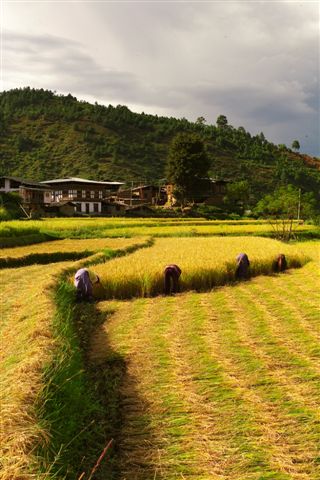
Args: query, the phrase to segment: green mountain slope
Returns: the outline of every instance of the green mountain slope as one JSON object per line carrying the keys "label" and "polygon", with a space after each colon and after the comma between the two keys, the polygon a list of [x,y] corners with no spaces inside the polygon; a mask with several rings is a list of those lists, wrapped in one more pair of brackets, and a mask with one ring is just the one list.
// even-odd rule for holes
{"label": "green mountain slope", "polygon": [[0,175],[9,174],[39,180],[68,176],[78,176],[92,179],[153,182],[165,176],[165,166],[169,144],[173,136],[180,131],[195,131],[200,133],[206,143],[211,162],[211,176],[238,181],[246,178],[249,182],[256,200],[281,183],[293,183],[304,190],[313,191],[318,195],[320,190],[320,160],[292,152],[283,146],[279,148],[266,140],[263,134],[252,136],[242,127],[236,129],[228,124],[221,126],[193,123],[186,120],[134,113],[124,106],[103,106],[80,101],[70,95],[66,96],[57,95],[50,91],[26,88],[0,93]]}

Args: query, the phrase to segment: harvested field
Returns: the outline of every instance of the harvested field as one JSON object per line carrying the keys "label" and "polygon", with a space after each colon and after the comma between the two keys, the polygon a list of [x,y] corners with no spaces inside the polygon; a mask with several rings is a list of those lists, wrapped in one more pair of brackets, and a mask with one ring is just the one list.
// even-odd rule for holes
{"label": "harvested field", "polygon": [[[106,323],[98,328],[92,338],[90,360],[98,369],[108,364],[109,355],[121,357],[127,365],[120,389],[122,421],[117,440],[119,449],[113,478],[142,480],[187,478],[198,480],[316,480],[320,477],[319,448],[320,433],[319,412],[320,377],[319,316],[319,269],[314,260],[301,269],[270,277],[259,277],[245,283],[219,288],[209,293],[190,293],[168,298],[163,297],[114,302],[100,302],[97,315],[106,315]],[[305,250],[311,249],[316,258],[319,246],[314,243],[305,246]]]}
{"label": "harvested field", "polygon": [[49,437],[47,429],[40,423],[35,410],[36,398],[44,387],[42,380],[42,371],[45,364],[49,359],[55,346],[52,336],[52,321],[56,310],[48,289],[53,280],[53,276],[68,264],[64,263],[53,265],[38,265],[27,267],[0,271],[2,291],[1,306],[1,369],[0,380],[1,402],[1,416],[0,443],[2,451],[1,470],[0,476],[1,480],[11,480],[15,479],[24,480],[35,478],[38,460],[34,451],[35,446],[49,443]]}
{"label": "harvested field", "polygon": [[[0,382],[2,400],[1,437],[2,459],[0,480],[44,479],[48,480],[79,479],[88,480],[92,467],[110,438],[114,439],[112,452],[107,455],[95,475],[95,480],[171,480],[181,478],[199,480],[318,480],[320,476],[319,451],[320,337],[319,242],[306,242],[287,245],[270,239],[243,237],[156,239],[153,247],[145,236],[133,239],[63,240],[42,245],[44,254],[59,245],[80,251],[91,243],[97,253],[85,260],[7,269],[1,270],[3,315],[1,320],[2,350]],[[59,301],[60,325],[55,318],[58,304],[54,304],[49,286],[56,282],[59,271],[69,275],[79,266],[106,261],[111,248],[128,252],[135,248],[147,247],[129,255],[94,266],[110,296],[119,296],[116,289],[138,296],[152,292],[148,285],[153,283],[162,291],[161,273],[166,263],[177,262],[183,269],[182,286],[186,289],[203,289],[206,293],[187,292],[171,297],[144,298],[106,301],[91,305],[73,305],[74,292],[67,281]],[[270,264],[276,253],[285,253],[291,266],[303,266],[280,275],[258,276],[246,282],[217,287],[220,281],[233,280],[235,255],[246,250],[252,262],[252,275],[270,273]],[[45,365],[53,360],[54,378],[49,399],[43,375]],[[39,252],[40,245],[12,249],[19,259]],[[39,415],[39,397],[44,408],[50,404],[49,417]],[[138,278],[138,290],[131,290],[127,278]],[[54,337],[53,333],[58,327],[60,337]]]}

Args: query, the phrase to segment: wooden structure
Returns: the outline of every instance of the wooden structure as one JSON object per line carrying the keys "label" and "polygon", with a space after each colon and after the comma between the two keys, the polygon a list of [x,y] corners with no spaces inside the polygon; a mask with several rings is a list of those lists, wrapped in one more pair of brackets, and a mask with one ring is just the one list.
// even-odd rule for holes
{"label": "wooden structure", "polygon": [[123,216],[126,214],[126,210],[127,206],[124,203],[116,201],[103,201],[102,204],[102,214],[113,216]]}
{"label": "wooden structure", "polygon": [[0,192],[18,192],[21,199],[21,207],[24,213],[29,216],[43,216],[45,204],[51,203],[52,195],[51,188],[41,183],[23,179],[18,177],[13,177],[5,176],[0,178]]}
{"label": "wooden structure", "polygon": [[[221,206],[223,203],[223,199],[227,192],[227,186],[229,182],[225,180],[217,180],[209,178],[207,179],[199,179],[192,197],[194,203],[204,203],[208,205],[215,206]],[[177,201],[174,195],[174,184],[167,184],[166,187],[167,200],[168,204],[172,206],[177,203]]]}
{"label": "wooden structure", "polygon": [[52,202],[49,204],[44,206],[44,215],[47,217],[58,217],[56,216],[70,217],[75,216],[76,208],[76,206],[74,202],[68,201],[63,201],[59,202]]}
{"label": "wooden structure", "polygon": [[126,203],[128,206],[147,205],[164,205],[167,200],[167,195],[165,187],[161,187],[154,185],[142,185],[128,189],[119,190],[117,197],[118,201]]}

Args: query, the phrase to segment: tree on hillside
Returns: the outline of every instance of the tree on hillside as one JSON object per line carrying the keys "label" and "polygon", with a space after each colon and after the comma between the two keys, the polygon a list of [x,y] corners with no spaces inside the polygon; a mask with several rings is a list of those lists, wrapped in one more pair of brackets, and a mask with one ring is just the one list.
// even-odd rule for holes
{"label": "tree on hillside", "polygon": [[174,192],[183,207],[187,200],[192,200],[197,188],[197,183],[199,179],[207,176],[210,165],[209,159],[207,155],[204,143],[199,135],[192,133],[178,133],[173,139],[170,145],[167,164],[166,173],[168,179],[174,186]]}
{"label": "tree on hillside", "polygon": [[225,115],[221,115],[217,117],[216,123],[218,127],[219,128],[226,128],[228,125],[228,121],[226,116]]}
{"label": "tree on hillside", "polygon": [[202,116],[201,116],[197,118],[196,123],[202,125],[204,125],[206,123],[206,119]]}
{"label": "tree on hillside", "polygon": [[268,219],[274,230],[276,237],[282,240],[289,241],[294,235],[294,229],[298,227],[299,222],[296,220],[311,218],[315,213],[316,205],[316,201],[313,193],[309,192],[302,194],[300,190],[290,184],[279,188],[272,194],[267,195],[260,200],[255,208],[255,212],[260,216]]}
{"label": "tree on hillside", "polygon": [[250,186],[248,180],[242,180],[242,181],[231,183],[227,185],[227,192],[224,198],[224,202],[229,211],[243,215],[245,211],[249,206],[250,198]]}
{"label": "tree on hillside", "polygon": [[292,147],[291,145],[292,149],[293,149],[297,151],[300,149],[300,144],[298,140],[294,140],[292,143]]}

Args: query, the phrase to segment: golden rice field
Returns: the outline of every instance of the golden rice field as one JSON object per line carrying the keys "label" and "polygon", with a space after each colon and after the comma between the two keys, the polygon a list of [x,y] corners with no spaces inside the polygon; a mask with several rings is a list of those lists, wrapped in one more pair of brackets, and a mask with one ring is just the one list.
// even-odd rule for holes
{"label": "golden rice field", "polygon": [[[21,220],[1,222],[0,229],[0,237],[5,237],[15,235],[25,235],[37,232],[50,232],[63,237],[71,236],[84,238],[87,236],[97,236],[111,237],[144,235],[161,236],[182,236],[231,234],[235,235],[244,234],[256,234],[269,233],[273,231],[271,225],[266,221],[262,220],[224,221],[216,220],[169,218],[147,218],[143,219],[117,218],[54,218],[50,219],[22,221]],[[298,232],[310,231],[319,232],[319,227],[311,225],[302,225],[295,223],[296,228]]]}
{"label": "golden rice field", "polygon": [[121,358],[126,366],[120,388],[122,422],[116,438],[117,454],[113,479],[122,480],[178,479],[211,480],[318,480],[320,476],[319,442],[320,438],[320,313],[319,242],[310,242],[295,246],[313,256],[313,260],[300,269],[291,270],[281,275],[256,277],[250,281],[224,287],[205,293],[188,292],[172,297],[143,298],[127,301],[107,301],[99,303],[97,315],[106,319],[105,323],[97,328],[92,338],[90,362],[98,368],[107,368],[115,358]]}
{"label": "golden rice field", "polygon": [[79,239],[75,240],[71,239],[67,239],[45,242],[38,244],[31,245],[20,247],[6,248],[0,249],[0,258],[13,258],[24,257],[33,254],[43,254],[48,253],[52,254],[60,252],[72,252],[76,251],[79,252],[84,251],[95,252],[106,249],[117,249],[126,248],[134,245],[146,239],[143,237],[137,237],[133,239],[129,238],[113,238]]}
{"label": "golden rice field", "polygon": [[[52,326],[55,310],[51,289],[57,281],[57,275],[65,270],[82,266],[84,261],[78,262],[63,262],[46,265],[35,265],[0,270],[1,296],[0,337],[1,335],[0,368],[1,413],[0,418],[0,480],[21,480],[40,477],[37,472],[39,462],[34,449],[39,445],[49,445],[50,437],[47,426],[40,421],[35,406],[36,400],[44,388],[42,373],[44,366],[54,354],[57,345],[52,336]],[[143,245],[146,239],[145,238],[127,239],[65,240],[2,250],[0,254],[21,257],[38,253],[52,252],[74,249],[123,249],[136,245]],[[50,478],[44,475],[40,478]]]}
{"label": "golden rice field", "polygon": [[[115,449],[111,475],[104,474],[104,465],[99,468],[97,479],[124,480],[171,480],[175,479],[212,480],[318,480],[320,476],[320,422],[319,409],[320,387],[320,280],[319,276],[320,242],[285,244],[268,238],[238,237],[186,238],[156,238],[152,246],[92,267],[101,277],[107,298],[118,298],[79,308],[88,324],[103,323],[94,332],[90,341],[89,365],[101,373],[117,359],[125,366],[119,387],[119,419],[114,437]],[[0,443],[1,451],[0,480],[79,480],[80,475],[39,473],[36,447],[40,444],[50,446],[52,431],[38,418],[35,403],[44,388],[42,374],[45,363],[54,356],[59,344],[52,338],[52,326],[55,310],[50,288],[57,280],[57,274],[84,265],[83,260],[0,270],[2,290],[0,391],[1,405]],[[37,253],[55,252],[54,248],[97,251],[95,258],[99,260],[102,249],[125,249],[138,244],[144,247],[146,238],[110,239],[63,240],[5,250],[5,255],[21,257]],[[246,282],[215,287],[233,280],[236,255],[244,250],[249,255],[253,276],[270,272],[271,262],[278,253],[285,253],[291,266],[304,265],[280,275],[258,276]],[[166,263],[176,263],[182,267],[181,285],[184,292],[173,297],[142,297],[162,292],[162,273]],[[144,298],[121,300],[133,296]],[[105,445],[97,445],[100,452]],[[106,409],[106,420],[111,413]]]}
{"label": "golden rice field", "polygon": [[266,274],[271,273],[272,262],[279,253],[285,253],[290,266],[298,266],[304,264],[307,260],[307,256],[297,247],[266,238],[256,238],[248,237],[177,238],[155,239],[155,243],[151,248],[140,250],[128,257],[117,258],[103,265],[99,265],[94,269],[101,279],[105,292],[105,298],[128,298],[138,296],[148,296],[163,293],[163,271],[166,265],[172,263],[179,265],[182,270],[181,281],[181,289],[203,291],[210,289],[215,286],[224,284],[229,281],[233,282],[237,255],[242,252],[247,253],[251,262],[251,275]]}
{"label": "golden rice field", "polygon": [[34,453],[35,446],[43,443],[48,445],[49,437],[46,428],[40,424],[35,411],[35,400],[44,387],[41,377],[43,367],[50,357],[55,347],[51,329],[55,310],[55,306],[48,290],[54,279],[54,275],[70,263],[63,262],[52,265],[35,265],[26,267],[0,271],[1,279],[1,324],[0,328],[1,342],[1,360],[0,380],[1,402],[0,439],[1,459],[0,480],[7,480],[36,478],[35,474],[37,467],[37,459]]}

